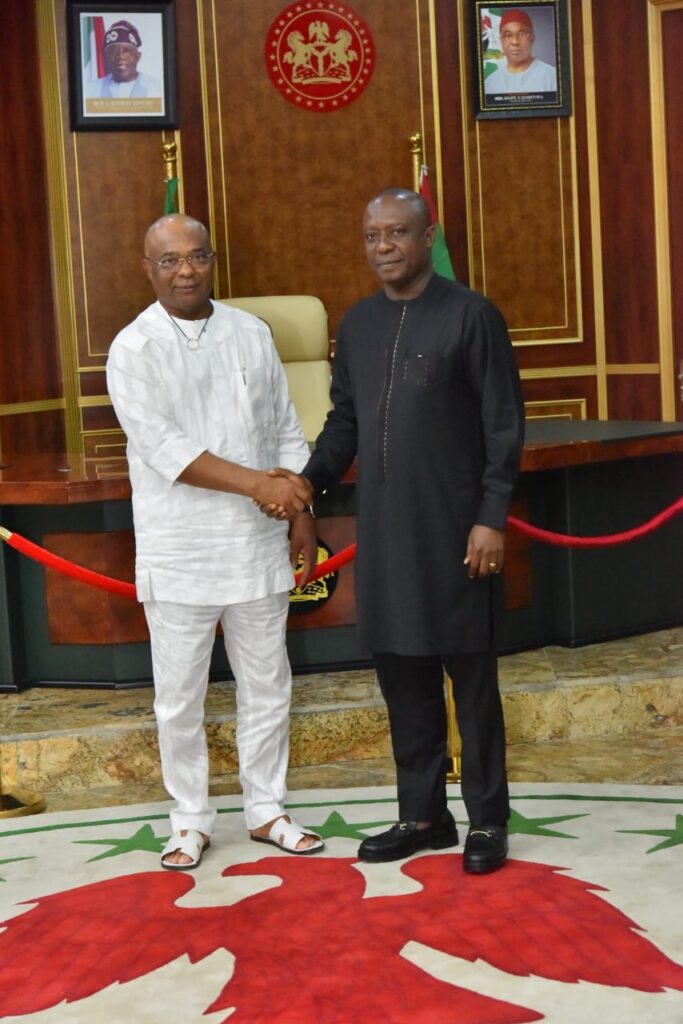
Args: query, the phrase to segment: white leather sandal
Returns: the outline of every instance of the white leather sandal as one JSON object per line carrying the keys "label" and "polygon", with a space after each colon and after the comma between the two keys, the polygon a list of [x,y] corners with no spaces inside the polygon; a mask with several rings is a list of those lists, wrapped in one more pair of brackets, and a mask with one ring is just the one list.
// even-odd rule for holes
{"label": "white leather sandal", "polygon": [[[198,866],[204,852],[210,845],[210,840],[205,840],[200,832],[194,829],[183,830],[173,833],[162,851],[161,858],[161,867],[170,870],[191,870]],[[192,859],[190,863],[171,863],[165,862],[164,858],[176,851]],[[181,831],[187,832],[183,837]]]}
{"label": "white leather sandal", "polygon": [[[251,840],[273,845],[287,852],[297,855],[308,855],[318,852],[324,848],[324,843],[321,836],[303,829],[300,825],[286,816],[282,816],[275,821],[270,830],[267,837],[251,834]],[[307,835],[317,840],[314,845],[297,850],[297,844]]]}

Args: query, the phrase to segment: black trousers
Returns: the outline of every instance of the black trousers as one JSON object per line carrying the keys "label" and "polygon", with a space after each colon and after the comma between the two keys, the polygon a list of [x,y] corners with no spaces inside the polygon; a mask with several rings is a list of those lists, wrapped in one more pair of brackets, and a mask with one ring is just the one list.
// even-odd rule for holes
{"label": "black trousers", "polygon": [[444,668],[452,680],[456,712],[461,740],[461,791],[471,825],[505,824],[510,816],[505,760],[505,733],[497,674],[497,657],[494,650],[483,654],[461,654],[424,657],[379,653],[373,655],[381,690],[387,705],[396,770],[400,821],[435,821],[446,808],[447,721],[444,694]]}

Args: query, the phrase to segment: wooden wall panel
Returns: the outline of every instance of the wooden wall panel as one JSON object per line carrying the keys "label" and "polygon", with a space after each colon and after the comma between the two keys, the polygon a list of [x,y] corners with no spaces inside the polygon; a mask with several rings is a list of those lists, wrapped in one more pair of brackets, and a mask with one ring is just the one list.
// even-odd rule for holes
{"label": "wooden wall panel", "polygon": [[[513,340],[533,340],[574,337],[578,334],[575,276],[569,123],[566,119],[537,118],[518,121],[491,121],[477,124],[475,131],[476,158],[479,172],[480,243],[476,250],[480,258],[476,270],[477,287],[505,311]],[[526,172],[524,176],[510,173],[522,154]]]}
{"label": "wooden wall panel", "polygon": [[[367,25],[377,45],[376,65],[371,81],[359,99],[343,109],[322,113],[297,108],[280,96],[266,73],[263,45],[272,22],[285,5],[281,0],[225,0],[221,5],[203,2],[217,245],[221,267],[220,294],[316,293],[328,309],[332,335],[344,309],[377,287],[366,265],[361,239],[361,217],[368,199],[384,186],[412,185],[412,164],[409,149],[409,134],[425,126],[427,151],[433,150],[432,131],[428,4],[409,0],[354,0],[353,8]],[[423,92],[425,119],[420,105]]]}
{"label": "wooden wall panel", "polygon": [[[656,293],[650,108],[645,51],[648,36],[647,5],[643,0],[593,0],[593,29],[595,53],[595,88],[599,135],[597,156],[599,169],[606,355],[608,362],[658,362],[658,323]],[[610,418],[627,418],[625,409],[609,406]]]}
{"label": "wooden wall panel", "polygon": [[0,453],[36,454],[43,452],[63,452],[66,448],[63,411],[59,410],[0,416]]}
{"label": "wooden wall panel", "polygon": [[661,418],[661,400],[659,376],[630,374],[624,375],[608,376],[608,402],[612,419],[656,421]]}
{"label": "wooden wall panel", "polygon": [[668,210],[671,252],[671,278],[672,292],[674,361],[677,378],[675,410],[677,420],[683,420],[683,204],[680,199],[683,192],[683,92],[681,76],[681,55],[683,51],[683,4],[679,9],[663,12],[662,29],[667,145],[668,195]]}
{"label": "wooden wall panel", "polygon": [[[523,379],[523,385],[525,402],[527,403],[527,413],[533,416],[554,415],[567,416],[570,410],[575,414],[570,418],[598,419],[596,379],[592,377],[554,379],[546,377],[542,379]],[[580,401],[585,407],[585,416],[577,414],[581,407],[575,404]]]}
{"label": "wooden wall panel", "polygon": [[[3,329],[0,333],[0,406],[54,399],[61,396],[61,377],[53,308],[49,237],[45,229],[48,210],[47,183],[42,133],[40,78],[35,74],[38,63],[35,14],[32,4],[12,0],[2,5],[3,47],[3,82],[0,106],[2,153],[0,160],[0,192],[3,198],[0,219],[0,248],[4,255],[5,267],[0,283],[0,300],[3,316]],[[0,416],[0,450],[35,452],[37,445],[63,445],[62,413],[42,413],[38,415],[25,413],[19,416]]]}

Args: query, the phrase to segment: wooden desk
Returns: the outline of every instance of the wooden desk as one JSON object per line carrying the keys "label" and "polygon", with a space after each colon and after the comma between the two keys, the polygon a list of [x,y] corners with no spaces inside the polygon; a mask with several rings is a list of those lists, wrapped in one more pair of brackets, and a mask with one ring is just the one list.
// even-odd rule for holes
{"label": "wooden desk", "polygon": [[[678,516],[653,534],[634,543],[606,549],[577,550],[532,543],[510,530],[507,574],[509,597],[501,646],[504,651],[555,644],[576,645],[683,624],[683,516]],[[650,518],[683,494],[683,424],[530,420],[514,514],[541,527],[563,533],[591,535],[618,533]],[[113,686],[149,685],[151,669],[144,617],[138,604],[70,581],[0,544],[0,691],[38,684]],[[5,456],[0,467],[0,524],[78,563],[117,578],[133,580],[133,546],[130,489],[125,463],[121,459],[91,460],[72,455]],[[340,574],[334,596],[309,616],[290,616],[288,643],[293,667],[301,671],[366,664],[355,648],[352,564]],[[335,552],[354,540],[354,473],[341,486],[320,503],[319,534]],[[221,644],[217,644],[211,671],[218,676],[229,670]]]}

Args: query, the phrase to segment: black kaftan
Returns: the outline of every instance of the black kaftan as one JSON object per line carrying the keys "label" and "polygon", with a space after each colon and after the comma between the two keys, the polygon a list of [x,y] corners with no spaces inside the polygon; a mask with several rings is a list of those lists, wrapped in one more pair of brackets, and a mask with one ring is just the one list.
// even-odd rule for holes
{"label": "black kaftan", "polygon": [[469,533],[474,523],[503,529],[522,454],[524,414],[518,371],[504,318],[488,300],[464,286],[434,275],[417,299],[391,301],[383,291],[357,304],[347,313],[338,332],[331,393],[334,404],[304,472],[318,492],[338,481],[357,455],[357,520],[356,603],[360,645],[364,651],[419,655],[483,651],[490,648],[499,577],[470,580],[463,562]]}

